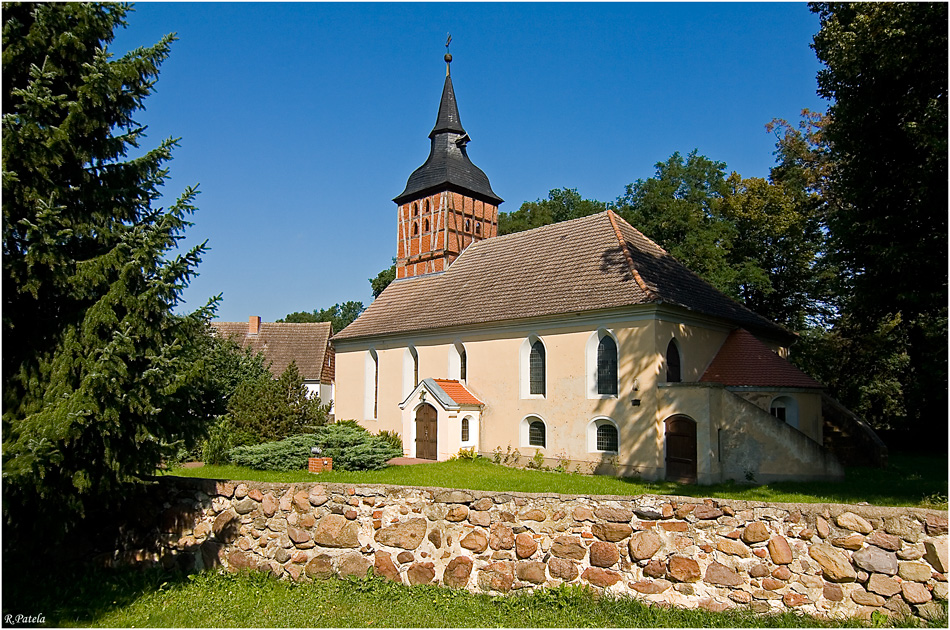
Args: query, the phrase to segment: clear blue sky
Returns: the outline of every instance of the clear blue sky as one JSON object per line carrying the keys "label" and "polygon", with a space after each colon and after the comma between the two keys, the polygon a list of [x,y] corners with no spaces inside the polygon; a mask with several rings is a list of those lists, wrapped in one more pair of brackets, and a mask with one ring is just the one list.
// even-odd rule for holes
{"label": "clear blue sky", "polygon": [[218,318],[235,322],[256,314],[271,322],[293,311],[323,308],[346,300],[372,301],[369,279],[388,266],[395,251],[395,203],[411,172],[425,160],[443,83],[446,32],[452,32],[452,75],[463,127],[470,133],[469,157],[486,173],[509,213],[559,187],[576,188],[582,196],[610,202],[623,193],[625,184],[654,175],[654,165],[676,152],[698,151],[746,177],[765,177],[774,162],[774,138],[763,128],[774,116],[796,121],[802,108],[826,109],[815,91],[819,64],[809,46],[819,22],[803,3],[515,4],[140,3],[112,45],[114,53],[154,43],[165,32],[179,34],[156,88],[137,120],[149,125],[149,148],[165,137],[182,137],[165,191],[167,204],[188,184],[200,183],[199,209],[186,242],[209,240],[210,249],[185,295],[188,311],[223,292]]}

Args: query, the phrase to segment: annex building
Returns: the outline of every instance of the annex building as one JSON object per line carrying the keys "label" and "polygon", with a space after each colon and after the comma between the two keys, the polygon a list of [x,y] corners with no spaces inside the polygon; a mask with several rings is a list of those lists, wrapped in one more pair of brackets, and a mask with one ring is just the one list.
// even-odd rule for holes
{"label": "annex building", "polygon": [[564,465],[571,470],[709,483],[727,480],[834,479],[844,476],[841,464],[823,445],[822,386],[784,359],[795,336],[720,293],[611,211],[498,237],[498,198],[484,173],[470,161],[448,65],[428,160],[410,175],[405,189],[397,198],[397,277],[357,320],[333,337],[336,363],[336,418],[353,418],[372,431],[387,430],[401,433],[406,456],[443,461],[469,447],[484,455],[518,451],[524,464],[539,452],[548,466]]}

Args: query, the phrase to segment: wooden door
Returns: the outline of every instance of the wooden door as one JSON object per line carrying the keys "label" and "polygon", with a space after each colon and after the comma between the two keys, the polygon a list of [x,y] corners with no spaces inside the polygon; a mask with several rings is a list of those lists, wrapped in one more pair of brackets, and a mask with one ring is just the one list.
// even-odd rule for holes
{"label": "wooden door", "polygon": [[424,404],[418,408],[415,419],[416,427],[416,458],[437,460],[437,411],[432,405]]}
{"label": "wooden door", "polygon": [[695,483],[697,479],[696,423],[685,416],[672,416],[665,421],[666,464],[666,480],[682,483]]}

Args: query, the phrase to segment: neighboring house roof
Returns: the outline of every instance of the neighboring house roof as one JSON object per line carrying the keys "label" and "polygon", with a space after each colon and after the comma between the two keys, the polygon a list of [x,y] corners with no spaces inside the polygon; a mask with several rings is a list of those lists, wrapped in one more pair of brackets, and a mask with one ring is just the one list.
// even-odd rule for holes
{"label": "neighboring house roof", "polygon": [[342,340],[452,328],[460,326],[651,304],[668,304],[728,321],[789,342],[794,337],[782,327],[750,311],[712,287],[611,211],[511,234],[472,243],[445,272],[394,280],[360,317],[333,338]]}
{"label": "neighboring house roof", "polygon": [[255,353],[262,352],[273,375],[277,378],[293,360],[301,375],[305,380],[329,383],[334,380],[334,353],[328,342],[332,331],[330,322],[306,323],[274,323],[260,322],[258,334],[250,334],[248,322],[220,322],[214,321],[210,323],[219,336],[232,338],[244,348],[251,348]]}
{"label": "neighboring house roof", "polygon": [[400,405],[402,409],[420,388],[428,391],[444,409],[457,409],[463,406],[484,406],[484,403],[471,393],[464,384],[457,380],[438,379],[426,378],[418,384]]}
{"label": "neighboring house roof", "polygon": [[471,162],[467,154],[466,144],[470,139],[461,124],[451,78],[447,73],[436,123],[429,135],[431,140],[430,153],[426,161],[410,175],[404,191],[393,200],[398,204],[441,191],[453,190],[497,205],[504,201],[495,194],[485,173]]}
{"label": "neighboring house roof", "polygon": [[712,382],[730,386],[783,387],[819,389],[823,386],[773,351],[749,332],[743,329],[737,329],[730,334],[700,380],[702,382]]}

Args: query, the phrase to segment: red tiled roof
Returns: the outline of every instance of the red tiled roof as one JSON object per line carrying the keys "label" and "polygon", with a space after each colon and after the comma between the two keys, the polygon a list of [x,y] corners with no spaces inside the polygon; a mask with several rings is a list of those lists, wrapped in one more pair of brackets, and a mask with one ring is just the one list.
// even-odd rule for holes
{"label": "red tiled roof", "polygon": [[823,386],[773,351],[749,332],[741,328],[733,331],[726,340],[700,380],[702,382],[714,382],[729,386],[788,387],[799,388],[822,388]]}
{"label": "red tiled roof", "polygon": [[523,319],[662,303],[719,318],[779,340],[792,341],[788,331],[758,315],[713,288],[621,218],[609,211],[481,241],[470,245],[445,272],[396,280],[352,323],[334,336],[334,340],[348,340]]}
{"label": "red tiled roof", "polygon": [[334,373],[334,362],[333,351],[329,344],[331,326],[330,322],[307,323],[273,323],[261,322],[258,334],[252,335],[248,334],[249,326],[247,322],[222,322],[212,321],[211,325],[219,335],[233,338],[242,348],[251,348],[255,353],[262,352],[274,377],[279,376],[293,360],[302,377],[307,380],[331,383]]}
{"label": "red tiled roof", "polygon": [[484,405],[484,403],[477,398],[461,383],[457,380],[433,379],[443,390],[451,398],[459,405]]}

